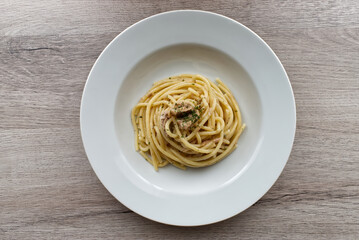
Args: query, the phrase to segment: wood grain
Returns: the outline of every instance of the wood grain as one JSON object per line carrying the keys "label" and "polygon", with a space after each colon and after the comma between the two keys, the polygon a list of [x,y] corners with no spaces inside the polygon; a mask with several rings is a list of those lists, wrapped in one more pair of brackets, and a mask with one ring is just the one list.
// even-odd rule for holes
{"label": "wood grain", "polygon": [[[225,239],[359,239],[359,1],[226,1],[222,0],[210,1],[147,1],[143,0],[123,1],[23,1],[15,0],[0,2],[0,234],[1,239]],[[169,226],[150,221],[130,211],[111,196],[100,183],[89,164],[82,146],[79,128],[79,109],[83,87],[92,65],[105,46],[120,32],[137,21],[154,14],[175,9],[198,9],[216,12],[238,20],[259,34],[272,48],[280,58],[291,80],[297,104],[297,130],[293,150],[287,165],[277,182],[266,195],[249,209],[235,217],[213,225],[191,228],[184,228]]]}

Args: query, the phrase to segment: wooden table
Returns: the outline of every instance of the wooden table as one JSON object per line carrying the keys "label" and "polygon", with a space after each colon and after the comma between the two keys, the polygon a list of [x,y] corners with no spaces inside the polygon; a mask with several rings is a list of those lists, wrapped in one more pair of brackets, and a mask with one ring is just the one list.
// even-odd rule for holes
{"label": "wooden table", "polygon": [[[181,239],[359,239],[359,17],[359,1],[238,1],[167,1],[163,0],[155,1],[138,0],[128,1],[27,1],[13,0],[0,2],[0,210],[0,239]],[[172,227],[147,220],[126,208],[107,192],[95,175],[89,164],[82,145],[79,126],[79,110],[82,92],[88,73],[99,54],[113,38],[127,27],[144,18],[157,13],[175,9],[199,9],[217,12],[239,21],[258,33],[278,55],[287,71],[294,90],[297,107],[297,129],[294,147],[287,165],[279,179],[267,194],[249,209],[233,218],[213,225],[191,228]]]}

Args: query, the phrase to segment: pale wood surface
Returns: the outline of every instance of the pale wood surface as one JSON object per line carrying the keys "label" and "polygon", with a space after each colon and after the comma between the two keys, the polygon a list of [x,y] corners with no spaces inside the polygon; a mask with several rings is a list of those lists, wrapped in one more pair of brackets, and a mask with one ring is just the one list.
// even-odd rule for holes
{"label": "pale wood surface", "polygon": [[[0,220],[0,239],[169,239],[359,239],[359,1],[268,1],[189,1],[149,1],[143,0],[119,1],[35,1],[5,0],[0,2]],[[82,91],[88,74],[99,53],[116,35],[135,22],[151,15],[172,9],[201,9],[220,13],[239,21],[258,33],[277,53],[288,73],[294,90],[297,106],[297,131],[293,150],[285,170],[271,190],[252,207],[239,215],[223,222],[207,226],[192,228],[173,227],[150,221],[130,211],[111,196],[99,182],[89,164],[82,146],[79,127],[79,109]]]}

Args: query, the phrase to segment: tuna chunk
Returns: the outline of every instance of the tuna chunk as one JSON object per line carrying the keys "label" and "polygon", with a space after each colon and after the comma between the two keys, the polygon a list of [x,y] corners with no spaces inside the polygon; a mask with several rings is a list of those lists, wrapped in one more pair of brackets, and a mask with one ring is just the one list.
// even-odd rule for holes
{"label": "tuna chunk", "polygon": [[171,118],[171,114],[169,110],[167,109],[165,110],[161,113],[160,119],[160,123],[162,128],[165,129],[165,125],[167,121]]}
{"label": "tuna chunk", "polygon": [[180,100],[176,102],[171,110],[171,113],[173,116],[180,117],[185,115],[188,114],[194,110],[195,106],[192,102],[184,100]]}
{"label": "tuna chunk", "polygon": [[190,130],[198,120],[200,117],[200,111],[195,106],[193,103],[187,100],[180,100],[175,103],[171,109],[167,109],[162,112],[160,118],[161,126],[164,130],[166,122],[173,116],[174,116],[177,122],[180,129],[185,130]]}

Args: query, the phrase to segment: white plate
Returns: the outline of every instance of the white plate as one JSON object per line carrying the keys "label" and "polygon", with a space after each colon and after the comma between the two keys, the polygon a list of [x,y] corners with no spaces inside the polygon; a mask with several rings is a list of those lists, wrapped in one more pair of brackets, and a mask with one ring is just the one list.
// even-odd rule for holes
{"label": "white plate", "polygon": [[[131,210],[149,219],[168,224],[186,226],[202,225],[217,222],[238,214],[253,204],[265,194],[278,178],[286,163],[293,144],[296,122],[295,103],[291,86],[285,71],[279,60],[267,44],[251,30],[234,20],[211,12],[185,10],[162,13],[145,19],[135,24],[117,36],[103,51],[91,70],[83,93],[80,118],[82,138],[87,155],[92,166],[98,177],[111,194]],[[130,119],[130,110],[151,86],[153,82],[163,78],[182,73],[199,73],[213,80],[218,77],[229,86],[238,102],[247,127],[239,140],[237,149],[221,162],[206,168],[183,171],[171,166],[164,167],[157,172],[134,150],[134,134]]]}

